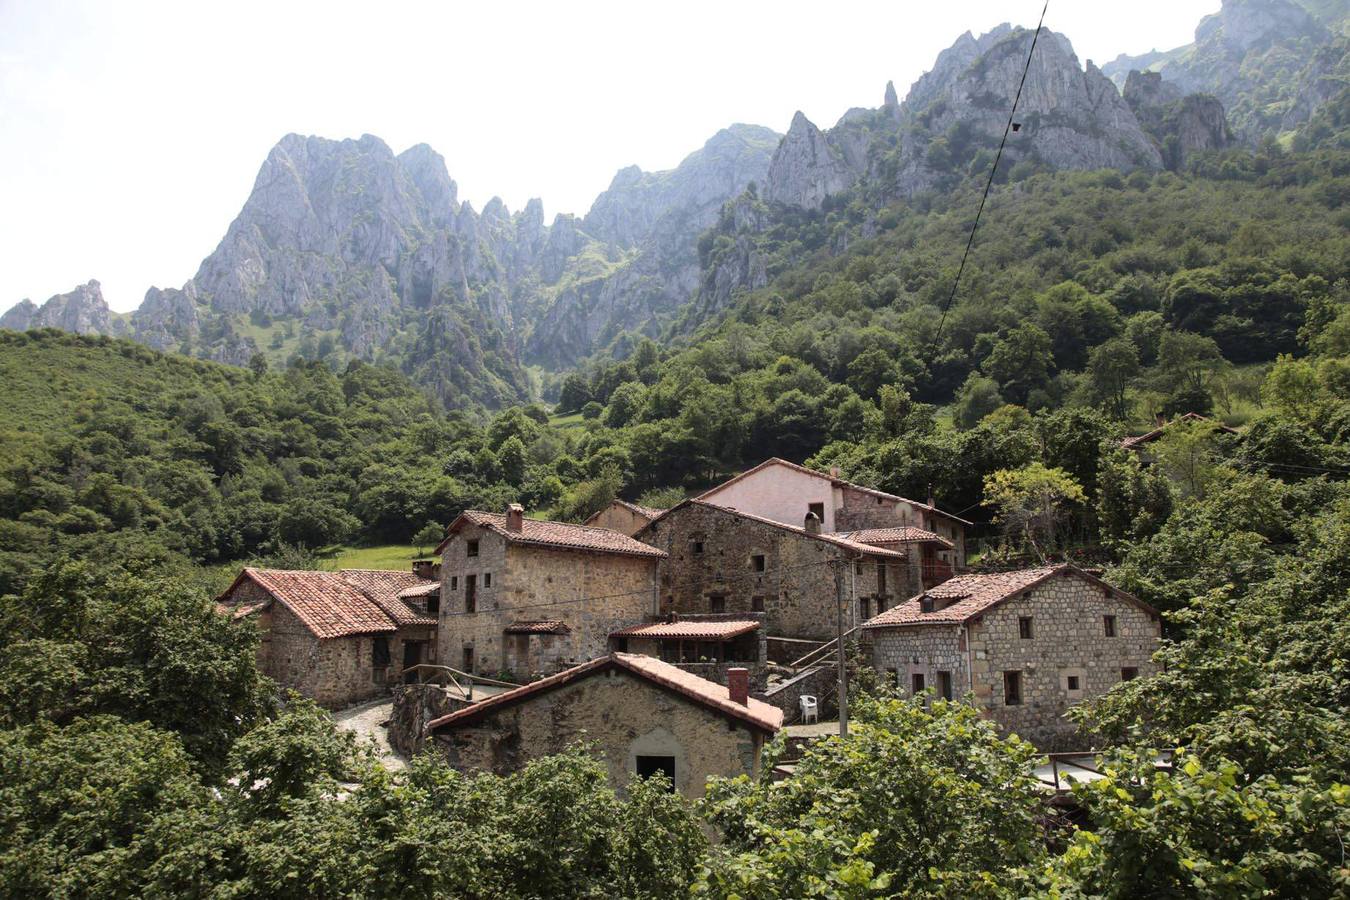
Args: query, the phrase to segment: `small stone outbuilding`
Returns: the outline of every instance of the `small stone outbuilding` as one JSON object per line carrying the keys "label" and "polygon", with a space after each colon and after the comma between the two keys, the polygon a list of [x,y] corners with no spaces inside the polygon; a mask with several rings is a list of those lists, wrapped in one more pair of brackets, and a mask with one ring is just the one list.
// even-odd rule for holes
{"label": "small stone outbuilding", "polygon": [[958,576],[870,620],[862,627],[870,639],[872,665],[891,683],[916,696],[930,691],[939,698],[958,699],[969,693],[982,713],[1006,729],[1046,749],[1076,749],[1076,727],[1063,715],[1070,706],[1103,693],[1121,681],[1155,672],[1153,657],[1162,635],[1159,614],[1145,603],[1068,564],[1009,572]]}
{"label": "small stone outbuilding", "polygon": [[429,743],[456,769],[507,774],[540,757],[558,753],[579,741],[589,743],[609,767],[613,784],[622,790],[633,777],[665,772],[675,789],[689,798],[702,796],[708,776],[758,775],[762,747],[782,726],[782,711],[750,697],[745,669],[728,671],[729,686],[722,686],[650,657],[616,652],[444,716],[428,724]]}
{"label": "small stone outbuilding", "polygon": [[524,518],[523,509],[514,504],[503,514],[467,510],[452,523],[436,552],[441,556],[440,657],[444,665],[475,674],[506,677],[517,682],[548,675],[608,653],[609,634],[623,627],[652,619],[657,602],[657,566],[666,553],[611,529]]}
{"label": "small stone outbuilding", "polygon": [[588,518],[584,524],[588,526],[607,528],[630,536],[634,535],[648,523],[666,511],[618,499],[614,499],[605,507]]}
{"label": "small stone outbuilding", "polygon": [[408,666],[435,661],[437,604],[436,584],[409,572],[373,570],[344,570],[333,572],[245,568],[217,600],[218,608],[235,618],[253,617],[262,633],[257,659],[262,672],[281,684],[333,710],[387,694]]}

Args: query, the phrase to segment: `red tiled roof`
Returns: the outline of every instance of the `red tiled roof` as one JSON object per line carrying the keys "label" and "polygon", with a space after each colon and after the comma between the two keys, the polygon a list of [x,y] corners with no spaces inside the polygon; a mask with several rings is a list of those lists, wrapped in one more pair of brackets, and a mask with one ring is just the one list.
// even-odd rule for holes
{"label": "red tiled roof", "polygon": [[542,621],[525,621],[511,623],[503,630],[507,633],[516,634],[568,634],[572,631],[565,622],[554,620],[546,620]]}
{"label": "red tiled roof", "polygon": [[511,532],[506,527],[506,515],[470,510],[463,513],[449,526],[447,538],[436,548],[436,553],[441,553],[453,534],[466,523],[480,526],[496,533],[513,543],[564,549],[654,558],[665,558],[667,553],[611,529],[557,522],[523,519],[521,532]]}
{"label": "red tiled roof", "polygon": [[877,497],[902,502],[928,510],[943,517],[968,525],[973,523],[940,509],[936,506],[847,481],[836,476],[800,465],[781,458],[773,457],[695,496],[694,500],[704,500],[722,489],[771,465],[779,465],[812,476],[827,480],[833,485],[851,488]]}
{"label": "red tiled roof", "polygon": [[248,603],[232,604],[221,602],[216,602],[216,610],[222,614],[230,616],[234,620],[245,618],[268,607],[272,602],[271,598]]}
{"label": "red tiled roof", "polygon": [[400,599],[404,591],[416,589],[428,592],[439,588],[439,582],[421,578],[409,571],[385,570],[344,569],[337,572],[341,577],[372,600],[398,625],[437,625],[437,618],[414,609]]}
{"label": "red tiled roof", "polygon": [[438,593],[441,587],[439,580],[429,580],[400,590],[397,595],[401,599],[406,599],[423,597]]}
{"label": "red tiled roof", "polygon": [[332,638],[358,634],[392,632],[396,630],[395,623],[377,604],[338,574],[330,572],[277,570],[245,567],[226,595],[245,578],[252,580],[289,609],[317,638]]}
{"label": "red tiled roof", "polygon": [[441,731],[469,724],[489,713],[523,701],[611,668],[618,668],[683,696],[710,709],[769,734],[776,732],[782,726],[783,712],[777,708],[751,697],[744,706],[730,700],[728,688],[707,680],[651,657],[615,652],[522,687],[489,698],[434,720],[427,724],[428,731]]}
{"label": "red tiled roof", "polygon": [[622,636],[664,639],[719,641],[730,640],[759,628],[761,623],[754,620],[719,620],[715,621],[684,621],[635,625],[611,633],[612,636]]}
{"label": "red tiled roof", "polygon": [[847,549],[853,552],[875,557],[880,556],[890,558],[905,558],[907,554],[859,542],[837,534],[825,533],[814,534],[806,531],[803,527],[791,525],[707,501],[691,498],[668,510],[642,530],[644,530],[670,513],[689,505],[698,505],[795,533],[808,538],[819,540]]}
{"label": "red tiled roof", "polygon": [[953,548],[953,543],[931,531],[911,526],[899,526],[897,527],[864,529],[850,532],[839,532],[838,536],[854,541],[867,544],[908,543],[937,543],[947,548]]}
{"label": "red tiled roof", "polygon": [[[960,625],[1054,576],[1067,575],[1078,577],[1096,585],[1155,616],[1157,612],[1136,598],[1069,564],[1062,564],[1008,572],[960,575],[929,589],[922,594],[892,608],[865,622],[863,628],[903,627],[921,625]],[[933,612],[922,612],[921,599],[924,595],[937,601]]]}

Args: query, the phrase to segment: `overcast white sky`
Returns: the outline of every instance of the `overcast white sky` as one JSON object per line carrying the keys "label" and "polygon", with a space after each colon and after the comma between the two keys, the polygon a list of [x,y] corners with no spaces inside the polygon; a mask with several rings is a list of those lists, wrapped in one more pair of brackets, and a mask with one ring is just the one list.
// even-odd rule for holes
{"label": "overcast white sky", "polygon": [[[964,29],[980,33],[1005,20],[1034,27],[1042,0],[946,0],[942,2],[755,2],[686,0],[676,4],[585,2],[300,2],[237,0],[227,3],[70,0],[0,0],[0,311],[27,296],[38,302],[94,277],[116,311],[137,307],[148,286],[178,286],[191,277],[237,213],[269,148],[289,131],[339,138],[378,134],[397,152],[424,141],[443,154],[462,196],[479,208],[496,193],[514,210],[540,195],[549,220],[557,211],[583,213],[622,165],[669,169],[727,123],[750,122],[784,131],[797,108],[825,128],[851,106],[880,106],[885,82],[893,78],[900,95]],[[1220,0],[1136,0],[1128,4],[1080,0],[1051,0],[1046,26],[1069,35],[1082,61],[1185,44],[1201,16],[1217,9]]]}

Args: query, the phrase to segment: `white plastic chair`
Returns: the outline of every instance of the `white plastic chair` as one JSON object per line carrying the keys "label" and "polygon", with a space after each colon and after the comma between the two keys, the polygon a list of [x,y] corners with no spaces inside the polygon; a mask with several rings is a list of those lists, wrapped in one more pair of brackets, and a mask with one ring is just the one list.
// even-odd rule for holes
{"label": "white plastic chair", "polygon": [[799,701],[801,710],[802,722],[807,723],[818,721],[818,704],[816,696],[804,695],[799,698]]}

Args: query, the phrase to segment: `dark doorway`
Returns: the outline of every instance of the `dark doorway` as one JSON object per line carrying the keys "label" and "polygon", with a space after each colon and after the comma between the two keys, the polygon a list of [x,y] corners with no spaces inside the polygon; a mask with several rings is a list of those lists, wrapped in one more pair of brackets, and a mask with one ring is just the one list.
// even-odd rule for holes
{"label": "dark doorway", "polygon": [[418,672],[405,671],[422,663],[423,642],[417,641],[405,641],[403,645],[403,668],[405,672],[403,679],[405,683],[416,683],[418,679]]}
{"label": "dark doorway", "polygon": [[643,779],[649,778],[659,772],[664,773],[668,780],[669,789],[674,792],[675,766],[675,760],[673,756],[653,756],[637,755],[636,760],[636,774]]}
{"label": "dark doorway", "polygon": [[463,671],[466,673],[474,673],[474,647],[463,647]]}
{"label": "dark doorway", "polygon": [[477,575],[467,575],[465,589],[465,613],[472,613],[476,611],[476,599]]}

